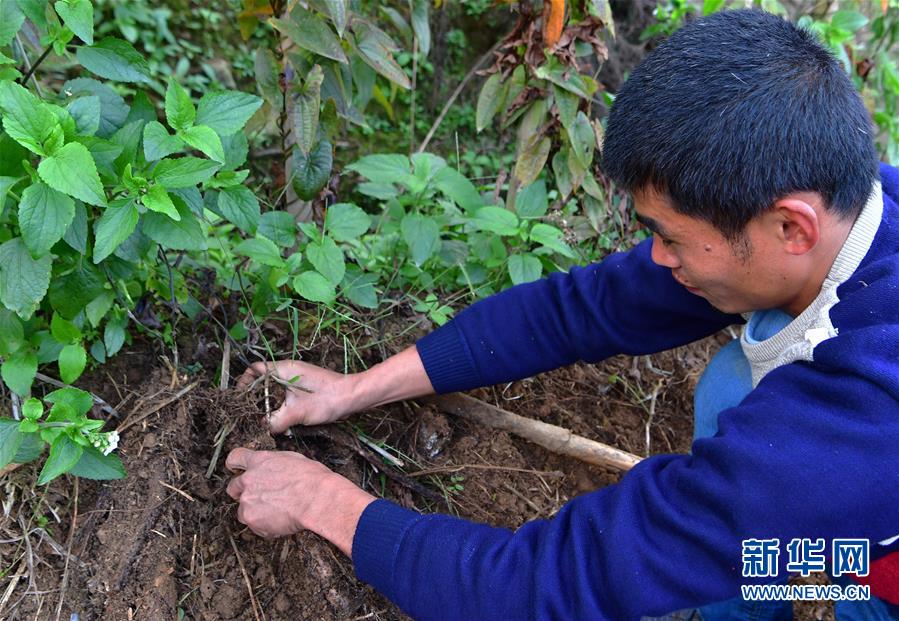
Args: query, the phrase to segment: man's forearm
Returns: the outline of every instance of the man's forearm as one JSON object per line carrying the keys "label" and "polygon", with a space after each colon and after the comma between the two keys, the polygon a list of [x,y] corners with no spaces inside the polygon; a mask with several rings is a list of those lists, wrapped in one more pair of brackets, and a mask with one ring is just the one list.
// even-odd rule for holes
{"label": "man's forearm", "polygon": [[392,402],[433,394],[434,390],[415,346],[412,346],[367,370],[354,376],[352,399],[355,411]]}

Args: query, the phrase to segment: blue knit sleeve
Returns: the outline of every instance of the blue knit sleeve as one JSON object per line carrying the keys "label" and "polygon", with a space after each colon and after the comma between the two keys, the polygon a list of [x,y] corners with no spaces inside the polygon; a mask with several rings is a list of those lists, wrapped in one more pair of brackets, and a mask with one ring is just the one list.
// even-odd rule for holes
{"label": "blue knit sleeve", "polygon": [[453,320],[418,341],[417,348],[432,384],[439,394],[524,378],[580,360],[593,362],[618,354],[649,354],[685,344],[711,334],[728,325],[742,321],[741,316],[725,314],[715,309],[704,299],[690,293],[674,280],[669,269],[655,265],[651,259],[651,240],[646,240],[629,252],[613,254],[600,263],[572,268],[569,273],[554,274],[536,282],[516,286],[474,304]]}
{"label": "blue knit sleeve", "polygon": [[[778,538],[784,547],[792,538],[847,538],[866,538],[875,543],[895,534],[899,518],[899,450],[899,424],[894,396],[868,379],[848,374],[832,374],[805,363],[794,363],[771,372],[739,406],[721,413],[717,436],[694,442],[692,455],[660,455],[642,461],[616,485],[570,500],[552,519],[529,522],[514,532],[443,515],[421,515],[384,501],[373,502],[362,516],[354,539],[353,558],[358,577],[374,586],[418,621],[525,620],[534,621],[550,619],[628,621],[728,599],[740,595],[740,585],[770,581],[742,577],[742,540]],[[778,576],[786,577],[787,551],[781,549]]]}

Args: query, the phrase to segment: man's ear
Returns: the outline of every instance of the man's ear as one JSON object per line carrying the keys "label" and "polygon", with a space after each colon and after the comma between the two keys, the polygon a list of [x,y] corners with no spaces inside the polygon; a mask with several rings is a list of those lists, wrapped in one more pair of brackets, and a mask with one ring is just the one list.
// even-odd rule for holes
{"label": "man's ear", "polygon": [[821,223],[818,212],[812,204],[806,200],[794,196],[778,199],[771,208],[777,228],[777,234],[786,252],[790,254],[801,255],[810,251],[819,243],[821,234],[820,227]]}

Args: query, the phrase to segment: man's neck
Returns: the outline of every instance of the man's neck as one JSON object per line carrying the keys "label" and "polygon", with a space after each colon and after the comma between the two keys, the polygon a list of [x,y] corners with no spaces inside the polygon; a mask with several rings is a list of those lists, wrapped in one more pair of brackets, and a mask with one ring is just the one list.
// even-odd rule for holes
{"label": "man's neck", "polygon": [[819,294],[823,284],[846,241],[856,220],[842,220],[834,216],[828,215],[832,220],[829,226],[821,227],[830,232],[825,238],[823,234],[819,243],[808,258],[810,262],[810,270],[809,275],[799,293],[787,304],[780,308],[792,317],[798,316],[809,306]]}

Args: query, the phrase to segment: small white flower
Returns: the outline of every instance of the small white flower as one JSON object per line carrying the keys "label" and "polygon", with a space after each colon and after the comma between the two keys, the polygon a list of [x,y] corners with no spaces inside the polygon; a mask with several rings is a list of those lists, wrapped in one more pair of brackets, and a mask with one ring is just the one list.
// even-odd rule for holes
{"label": "small white flower", "polygon": [[107,434],[106,438],[108,443],[106,447],[103,451],[103,455],[107,455],[117,448],[119,440],[119,435],[116,430]]}

